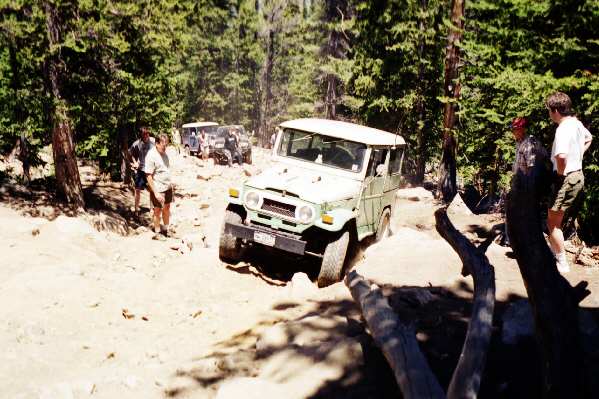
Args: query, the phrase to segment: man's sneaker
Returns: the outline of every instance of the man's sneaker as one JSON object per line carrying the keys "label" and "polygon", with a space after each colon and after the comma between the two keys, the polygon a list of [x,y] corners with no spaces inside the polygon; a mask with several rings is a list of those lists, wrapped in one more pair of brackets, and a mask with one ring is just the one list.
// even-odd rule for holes
{"label": "man's sneaker", "polygon": [[557,268],[560,273],[566,273],[570,272],[570,266],[566,257],[565,253],[561,253],[556,255],[556,258]]}
{"label": "man's sneaker", "polygon": [[153,240],[161,241],[165,241],[166,239],[166,237],[160,233],[155,233],[152,237]]}

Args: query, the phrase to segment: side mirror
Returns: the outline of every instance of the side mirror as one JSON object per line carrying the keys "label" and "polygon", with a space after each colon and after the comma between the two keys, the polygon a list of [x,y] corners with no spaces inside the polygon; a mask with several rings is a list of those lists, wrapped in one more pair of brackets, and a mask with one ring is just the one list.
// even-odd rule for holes
{"label": "side mirror", "polygon": [[376,168],[376,175],[377,177],[382,176],[385,172],[385,164],[379,164]]}

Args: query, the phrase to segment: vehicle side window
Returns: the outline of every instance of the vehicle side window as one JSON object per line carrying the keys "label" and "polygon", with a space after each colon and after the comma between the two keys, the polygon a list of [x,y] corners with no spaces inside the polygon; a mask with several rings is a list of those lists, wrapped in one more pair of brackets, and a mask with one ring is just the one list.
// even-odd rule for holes
{"label": "vehicle side window", "polygon": [[391,174],[395,174],[400,173],[403,154],[403,150],[399,148],[396,148],[391,151],[390,156],[390,172]]}
{"label": "vehicle side window", "polygon": [[376,170],[377,166],[384,163],[386,159],[388,149],[373,149],[370,160],[368,165],[367,176],[376,176]]}

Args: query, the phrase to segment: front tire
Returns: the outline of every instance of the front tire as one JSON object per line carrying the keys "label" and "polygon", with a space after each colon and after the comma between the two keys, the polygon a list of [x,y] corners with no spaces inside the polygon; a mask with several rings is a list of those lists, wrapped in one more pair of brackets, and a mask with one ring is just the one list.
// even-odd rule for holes
{"label": "front tire", "polygon": [[229,263],[238,263],[242,258],[241,239],[236,237],[229,233],[224,232],[226,223],[242,224],[242,216],[232,210],[228,209],[226,210],[221,230],[219,245],[219,257],[221,261]]}
{"label": "front tire", "polygon": [[342,232],[342,234],[333,239],[327,244],[323,257],[322,263],[317,281],[319,287],[325,287],[341,280],[341,276],[346,257],[348,247],[350,240],[350,234],[347,230]]}

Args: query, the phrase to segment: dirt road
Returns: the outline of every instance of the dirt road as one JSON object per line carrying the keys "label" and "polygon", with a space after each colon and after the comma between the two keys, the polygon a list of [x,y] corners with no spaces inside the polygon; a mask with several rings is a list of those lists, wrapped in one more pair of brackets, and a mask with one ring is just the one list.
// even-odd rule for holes
{"label": "dirt road", "polygon": [[[256,150],[251,168],[207,167],[196,159],[179,155],[169,150],[178,188],[172,215],[177,237],[164,242],[151,240],[152,233],[143,227],[150,221],[148,212],[138,223],[126,219],[132,195],[118,185],[95,180],[93,170],[82,167],[86,190],[96,206],[85,215],[70,218],[39,196],[20,198],[4,187],[0,209],[0,276],[0,320],[0,347],[4,348],[0,365],[0,398],[220,398],[383,397],[396,395],[396,389],[381,358],[372,347],[346,288],[340,283],[320,290],[304,276],[296,273],[304,266],[284,257],[271,256],[236,265],[225,265],[218,260],[217,247],[227,188],[270,164],[268,152]],[[433,200],[423,198],[418,201],[404,200],[393,224],[396,234],[358,255],[356,269],[391,292],[401,286],[432,286],[452,293],[452,299],[461,305],[470,298],[470,280],[460,277],[461,264],[448,245],[435,233],[432,224]],[[492,245],[488,255],[496,269],[499,301],[525,294],[516,265],[504,248]],[[464,230],[488,221],[458,212],[453,217]],[[596,278],[597,270],[577,268],[568,279]],[[594,294],[585,304],[596,307],[599,287],[591,285]],[[463,327],[454,330],[459,342]],[[137,228],[125,236],[116,232]],[[23,211],[40,217],[23,216]]]}

